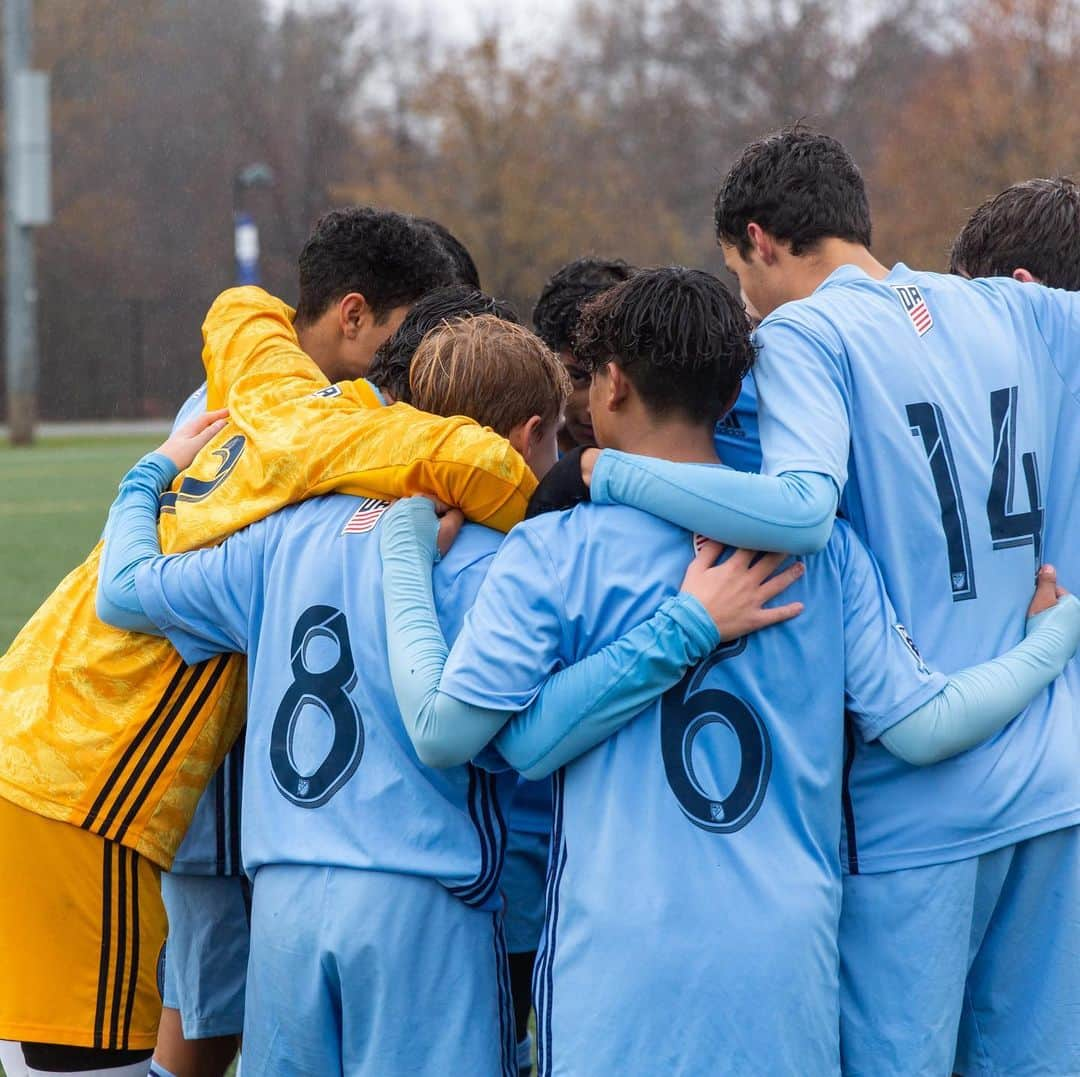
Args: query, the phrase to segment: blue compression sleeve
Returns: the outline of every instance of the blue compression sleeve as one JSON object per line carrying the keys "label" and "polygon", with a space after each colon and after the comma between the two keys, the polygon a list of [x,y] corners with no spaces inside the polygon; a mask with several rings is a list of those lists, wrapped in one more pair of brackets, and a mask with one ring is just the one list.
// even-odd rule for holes
{"label": "blue compression sleeve", "polygon": [[814,472],[788,472],[778,476],[745,473],[722,467],[672,462],[606,449],[597,458],[590,484],[590,495],[593,502],[630,505],[728,545],[750,549],[804,555],[822,550],[831,533],[839,495],[833,479]]}
{"label": "blue compression sleeve", "polygon": [[1046,611],[1028,619],[1026,639],[999,658],[965,669],[950,677],[943,691],[881,735],[880,740],[891,753],[913,765],[929,765],[965,751],[997,733],[1026,707],[1038,693],[1047,687],[1062,672],[1080,644],[1080,600],[1070,594]]}
{"label": "blue compression sleeve", "polygon": [[161,636],[163,632],[147,617],[137,594],[135,584],[136,569],[144,561],[162,555],[157,532],[158,501],[160,493],[169,488],[179,471],[167,457],[155,452],[144,456],[121,481],[119,493],[110,510],[104,536],[105,544],[99,572],[96,608],[100,620],[117,628]]}
{"label": "blue compression sleeve", "polygon": [[[497,745],[508,762],[530,778],[548,774],[613,733],[655,697],[679,681],[687,669],[710,653],[721,642],[714,624],[696,598],[684,594],[667,599],[654,616],[602,650],[549,677],[534,701],[505,730]],[[509,721],[515,712],[476,707],[442,693],[438,688],[448,651],[434,608],[431,581],[437,526],[431,504],[426,499],[412,498],[397,502],[382,519],[380,541],[384,567],[384,595],[391,676],[406,728],[421,760],[430,766],[454,766],[473,758]]]}

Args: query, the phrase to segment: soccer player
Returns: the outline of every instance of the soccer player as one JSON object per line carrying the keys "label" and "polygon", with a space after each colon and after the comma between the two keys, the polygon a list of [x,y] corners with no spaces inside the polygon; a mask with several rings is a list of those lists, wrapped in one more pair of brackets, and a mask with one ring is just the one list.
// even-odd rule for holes
{"label": "soccer player", "polygon": [[[667,669],[669,690],[628,723],[607,714],[609,739],[556,776],[555,838],[547,889],[547,920],[536,975],[541,1073],[839,1073],[837,935],[841,886],[840,840],[846,710],[864,743],[881,740],[912,761],[931,762],[993,734],[1060,672],[1080,641],[1080,604],[1071,598],[1044,616],[1058,620],[1041,647],[1037,632],[1005,658],[947,679],[927,669],[892,609],[873,563],[847,524],[836,523],[825,550],[805,561],[805,574],[790,591],[806,608],[801,618],[744,639],[727,638],[690,671]],[[497,554],[448,659],[421,585],[424,562],[402,558],[398,538],[415,541],[412,518],[426,534],[432,514],[414,498],[387,514],[382,537],[391,669],[404,720],[422,751],[465,757],[492,736],[508,760],[532,777],[547,771],[556,728],[503,721],[532,702],[550,675],[627,634],[672,594],[694,551],[693,535],[635,510],[586,504],[529,521],[513,530]],[[752,356],[747,316],[715,278],[689,269],[646,270],[600,296],[585,311],[576,352],[592,369],[591,411],[600,443],[627,452],[715,466],[713,423],[735,397]],[[563,713],[561,737],[572,740],[594,722]],[[633,655],[654,670],[638,687],[657,691],[653,647]],[[1044,573],[1032,612],[1054,599],[1052,574]],[[618,684],[623,693],[637,676],[632,666]]]}
{"label": "soccer player", "polygon": [[[100,547],[55,590],[0,661],[0,854],[12,880],[0,893],[0,948],[5,956],[5,975],[0,981],[0,1037],[29,1043],[28,1062],[58,1070],[134,1066],[143,1072],[155,1039],[161,1003],[156,972],[165,931],[158,872],[169,867],[204,787],[235,737],[243,718],[243,665],[229,658],[187,667],[166,642],[102,626],[93,611]],[[436,419],[404,407],[384,408],[366,381],[329,382],[320,365],[335,377],[361,372],[418,295],[452,278],[444,255],[429,234],[399,214],[356,208],[330,214],[319,223],[301,259],[298,323],[289,307],[258,289],[232,289],[215,303],[204,326],[208,406],[230,402],[231,424],[166,496],[161,525],[162,543],[171,550],[209,543],[291,501],[340,486],[371,496],[428,490],[447,503],[461,503],[471,516],[505,528],[521,516],[536,480],[504,440],[463,419]],[[309,436],[316,423],[328,439],[326,448]]]}
{"label": "soccer player", "polygon": [[1080,291],[1080,188],[1072,179],[1060,177],[1053,179],[1033,179],[1014,184],[979,206],[954,241],[950,256],[950,272],[970,278],[1008,276],[1025,283],[1041,283],[1050,287]]}
{"label": "soccer player", "polygon": [[[245,759],[244,860],[254,879],[251,979],[245,1028],[245,1065],[259,1072],[399,1074],[416,1072],[507,1073],[513,1059],[508,1000],[495,895],[504,829],[492,779],[469,765],[438,773],[417,761],[399,720],[386,664],[376,527],[386,504],[342,496],[317,499],[274,515],[213,549],[168,559],[154,555],[156,494],[176,470],[154,455],[129,476],[110,518],[102,577],[102,611],[115,620],[118,609],[164,631],[191,661],[224,649],[245,649],[249,656],[250,715]],[[551,464],[568,381],[557,359],[531,333],[490,316],[451,323],[426,339],[414,362],[413,391],[417,404],[449,414],[466,413],[506,434],[540,474]],[[435,574],[435,596],[444,629],[455,633],[500,537],[482,528],[467,528]]]}
{"label": "soccer player", "polygon": [[[1023,636],[1019,612],[1035,566],[1045,559],[1067,576],[1080,572],[1076,542],[1080,521],[1074,481],[1080,462],[1080,366],[1075,361],[1080,295],[997,278],[974,281],[882,265],[870,254],[870,216],[863,180],[845,148],[831,138],[797,127],[750,144],[732,167],[716,198],[716,226],[726,261],[764,319],[756,335],[760,430],[765,476],[666,468],[681,508],[670,517],[730,543],[805,553],[822,548],[837,504],[876,557],[901,619],[918,637],[928,661],[945,669],[987,659]],[[1080,737],[1076,725],[1080,672],[1073,662],[1063,679],[992,740],[934,768],[912,769],[875,744],[852,738],[844,795],[846,892],[841,934],[844,1060],[849,1073],[883,1075],[956,1070],[970,1077],[992,1072],[1079,1071],[1080,1043],[1071,1031],[1080,987],[1080,921],[1067,911],[1080,903]],[[590,478],[594,500],[640,498],[664,470],[603,452]]]}
{"label": "soccer player", "polygon": [[573,392],[567,407],[565,422],[559,440],[561,451],[566,452],[580,446],[590,447],[596,444],[589,413],[588,400],[589,377],[587,372],[577,361],[573,352],[573,337],[582,305],[601,291],[630,277],[636,270],[622,259],[604,259],[587,255],[564,265],[546,282],[534,307],[532,318],[535,331],[561,359],[571,380]]}
{"label": "soccer player", "polygon": [[463,283],[434,290],[417,301],[398,329],[375,353],[367,378],[391,402],[413,403],[410,384],[410,370],[415,353],[425,335],[446,321],[485,314],[519,325],[519,317],[509,304]]}
{"label": "soccer player", "polygon": [[[204,795],[171,869],[162,879],[162,894],[171,927],[164,968],[164,1007],[154,1063],[160,1070],[180,1076],[208,1077],[223,1072],[235,1054],[242,1029],[248,953],[250,898],[248,881],[241,868],[239,850],[243,754],[241,742],[226,759]],[[516,322],[513,312],[504,304],[461,283],[432,290],[416,301],[394,334],[375,350],[367,378],[388,401],[411,399],[407,384],[411,357],[425,333],[451,318],[492,312]],[[173,428],[204,409],[205,390],[192,396]]]}

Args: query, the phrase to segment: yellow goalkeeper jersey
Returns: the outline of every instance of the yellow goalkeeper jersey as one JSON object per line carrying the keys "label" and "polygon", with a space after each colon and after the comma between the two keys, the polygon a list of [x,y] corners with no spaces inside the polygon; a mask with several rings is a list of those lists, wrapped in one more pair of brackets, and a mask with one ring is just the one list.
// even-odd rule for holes
{"label": "yellow goalkeeper jersey", "polygon": [[[244,658],[227,654],[189,668],[165,640],[106,627],[94,613],[101,544],[68,575],[28,622],[0,662],[0,795],[27,809],[74,824],[131,847],[168,868],[204,788],[238,734],[244,718]],[[521,518],[536,482],[519,455],[500,437],[465,418],[436,418],[401,404],[383,407],[366,381],[331,384],[299,346],[289,307],[259,288],[229,289],[214,302],[203,327],[208,408],[230,407],[230,422],[163,497],[159,531],[163,551],[178,552],[211,544],[290,503],[333,490],[379,498],[428,493],[462,508],[469,518],[505,531]]]}

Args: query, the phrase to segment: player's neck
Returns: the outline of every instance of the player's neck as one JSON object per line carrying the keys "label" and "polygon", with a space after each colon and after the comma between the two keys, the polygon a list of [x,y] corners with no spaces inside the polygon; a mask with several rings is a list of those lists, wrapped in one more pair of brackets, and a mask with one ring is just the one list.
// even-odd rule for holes
{"label": "player's neck", "polygon": [[631,429],[621,430],[617,445],[608,446],[628,452],[681,463],[694,463],[717,464],[719,460],[716,450],[711,426],[677,419],[655,420],[644,418]]}
{"label": "player's neck", "polygon": [[297,329],[297,336],[300,347],[315,363],[331,382],[338,380],[337,371],[337,361],[336,338],[332,338],[320,326],[318,321]]}
{"label": "player's neck", "polygon": [[799,290],[803,295],[809,295],[835,271],[845,265],[855,266],[874,279],[884,279],[890,270],[877,260],[864,245],[832,237],[821,240],[812,252],[794,258],[798,265],[801,278]]}

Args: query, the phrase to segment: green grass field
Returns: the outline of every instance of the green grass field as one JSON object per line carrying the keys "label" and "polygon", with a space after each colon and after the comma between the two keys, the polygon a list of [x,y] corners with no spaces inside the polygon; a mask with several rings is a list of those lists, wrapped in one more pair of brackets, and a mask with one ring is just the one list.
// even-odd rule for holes
{"label": "green grass field", "polygon": [[4,652],[23,624],[62,578],[83,559],[97,542],[121,477],[140,456],[160,443],[160,436],[49,439],[23,450],[0,444],[0,573],[5,582],[0,607],[0,652]]}
{"label": "green grass field", "polygon": [[5,581],[0,606],[0,653],[4,652],[20,628],[65,574],[82,561],[98,539],[120,478],[141,455],[161,442],[159,437],[120,437],[46,440],[26,449],[0,445],[0,574]]}

